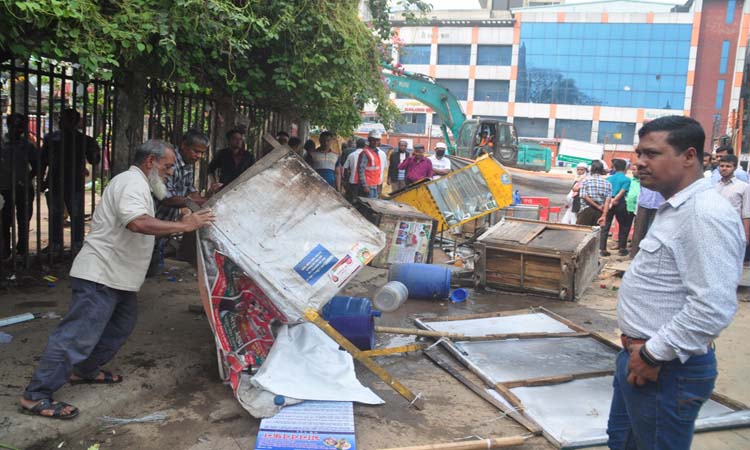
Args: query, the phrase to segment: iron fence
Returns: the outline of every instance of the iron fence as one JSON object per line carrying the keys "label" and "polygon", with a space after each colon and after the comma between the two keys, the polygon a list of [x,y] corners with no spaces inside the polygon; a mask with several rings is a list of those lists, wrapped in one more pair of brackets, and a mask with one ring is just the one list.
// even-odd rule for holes
{"label": "iron fence", "polygon": [[[5,202],[0,217],[0,254],[0,284],[11,274],[22,268],[28,269],[36,261],[51,264],[78,253],[90,218],[111,175],[110,165],[115,159],[117,127],[117,90],[114,82],[85,76],[73,64],[43,59],[32,59],[27,61],[11,60],[0,61],[0,118],[2,122],[0,193]],[[164,139],[179,148],[183,134],[190,129],[200,130],[208,136],[211,144],[207,158],[196,163],[197,189],[204,190],[208,183],[208,162],[224,142],[217,125],[218,114],[215,100],[209,94],[185,92],[172,83],[151,79],[145,91],[143,133],[145,137]],[[246,142],[258,160],[271,148],[262,140],[265,132],[274,133],[291,125],[283,115],[247,104],[234,104],[235,123],[244,125]],[[26,124],[12,137],[7,123],[15,117]]]}
{"label": "iron fence", "polygon": [[[5,204],[0,222],[2,230],[0,241],[3,261],[14,271],[21,265],[29,269],[32,254],[52,263],[62,257],[65,247],[73,253],[80,247],[85,231],[85,218],[93,213],[97,200],[105,185],[113,150],[115,89],[112,82],[84,77],[74,65],[45,60],[32,59],[28,61],[4,61],[0,63],[0,115],[3,133],[2,146],[3,167],[2,194]],[[82,161],[79,155],[88,151],[90,157]]]}

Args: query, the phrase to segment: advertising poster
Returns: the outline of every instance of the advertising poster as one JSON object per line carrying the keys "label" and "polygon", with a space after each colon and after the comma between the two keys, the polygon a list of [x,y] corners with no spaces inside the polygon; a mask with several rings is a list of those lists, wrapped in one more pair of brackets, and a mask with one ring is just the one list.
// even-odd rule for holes
{"label": "advertising poster", "polygon": [[306,401],[299,404],[283,408],[276,416],[262,420],[256,441],[255,450],[356,450],[353,411],[353,402]]}
{"label": "advertising poster", "polygon": [[424,263],[427,259],[432,228],[432,224],[400,220],[396,222],[396,226],[388,246],[388,263]]}

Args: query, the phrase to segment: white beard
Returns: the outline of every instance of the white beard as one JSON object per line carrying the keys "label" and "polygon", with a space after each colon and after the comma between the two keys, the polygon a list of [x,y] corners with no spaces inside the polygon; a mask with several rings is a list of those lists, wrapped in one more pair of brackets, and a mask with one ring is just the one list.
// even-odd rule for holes
{"label": "white beard", "polygon": [[153,168],[149,173],[147,177],[150,188],[155,198],[160,201],[167,197],[167,188],[165,183],[161,177],[157,168]]}

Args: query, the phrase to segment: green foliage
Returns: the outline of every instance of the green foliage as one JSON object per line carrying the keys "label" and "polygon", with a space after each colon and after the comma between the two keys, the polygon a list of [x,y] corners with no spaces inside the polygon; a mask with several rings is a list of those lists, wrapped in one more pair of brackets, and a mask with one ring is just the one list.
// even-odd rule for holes
{"label": "green foliage", "polygon": [[[228,95],[263,108],[290,113],[335,131],[347,133],[360,123],[359,112],[367,101],[377,102],[386,121],[394,112],[380,78],[378,47],[381,40],[390,36],[389,9],[386,0],[368,0],[374,20],[368,26],[358,18],[358,0],[276,0],[269,2],[246,0],[0,0],[0,52],[22,58],[34,56],[67,60],[79,65],[83,73],[108,78],[125,70],[144,71],[148,76],[179,83],[180,88],[195,92],[206,86],[216,95]],[[402,5],[414,5],[418,11],[427,8],[421,0],[399,0]]]}

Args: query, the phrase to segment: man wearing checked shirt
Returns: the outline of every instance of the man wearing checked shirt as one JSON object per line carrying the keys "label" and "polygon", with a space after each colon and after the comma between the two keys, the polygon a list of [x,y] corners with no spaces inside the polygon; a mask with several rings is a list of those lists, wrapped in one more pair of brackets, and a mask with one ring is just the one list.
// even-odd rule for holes
{"label": "man wearing checked shirt", "polygon": [[667,116],[646,123],[639,131],[637,170],[642,186],[659,192],[667,200],[658,209],[652,225],[640,245],[640,249],[622,280],[618,302],[618,321],[624,349],[617,357],[613,397],[608,426],[609,448],[629,450],[689,449],[698,412],[713,391],[717,368],[713,341],[731,321],[737,308],[736,291],[740,275],[744,245],[743,224],[732,207],[703,176],[702,164],[705,135],[699,123],[689,117]]}

